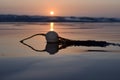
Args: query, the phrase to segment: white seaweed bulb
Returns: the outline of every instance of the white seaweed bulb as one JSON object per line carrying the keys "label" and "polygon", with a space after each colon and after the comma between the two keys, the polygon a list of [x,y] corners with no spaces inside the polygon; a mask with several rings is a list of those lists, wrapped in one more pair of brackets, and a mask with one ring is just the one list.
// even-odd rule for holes
{"label": "white seaweed bulb", "polygon": [[46,39],[48,43],[54,43],[58,42],[59,38],[58,39],[58,34],[57,33],[53,31],[49,31],[46,35]]}

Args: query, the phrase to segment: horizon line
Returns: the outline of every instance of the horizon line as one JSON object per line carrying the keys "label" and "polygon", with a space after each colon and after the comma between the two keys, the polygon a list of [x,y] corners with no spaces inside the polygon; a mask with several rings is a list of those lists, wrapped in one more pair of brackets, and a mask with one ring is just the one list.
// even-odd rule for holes
{"label": "horizon line", "polygon": [[120,18],[120,17],[109,17],[101,16],[102,17],[98,16],[94,17],[96,16],[72,16],[74,15],[68,16],[56,16],[44,15],[36,15],[24,14],[0,14],[1,15],[5,15],[18,16],[36,16],[41,17],[39,16],[44,17],[86,17],[99,18]]}

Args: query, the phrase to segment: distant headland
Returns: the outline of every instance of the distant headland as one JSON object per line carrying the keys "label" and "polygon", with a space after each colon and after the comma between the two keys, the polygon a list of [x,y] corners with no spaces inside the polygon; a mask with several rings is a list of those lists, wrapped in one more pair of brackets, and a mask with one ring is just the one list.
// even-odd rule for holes
{"label": "distant headland", "polygon": [[120,18],[113,18],[99,17],[80,17],[68,16],[64,17],[66,16],[37,16],[23,15],[11,15],[7,14],[9,15],[0,14],[0,22],[120,22]]}

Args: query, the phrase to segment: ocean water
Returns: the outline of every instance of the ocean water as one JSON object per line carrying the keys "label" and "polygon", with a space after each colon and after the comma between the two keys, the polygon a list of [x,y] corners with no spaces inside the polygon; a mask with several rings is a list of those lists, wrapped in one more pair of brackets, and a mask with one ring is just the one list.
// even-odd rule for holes
{"label": "ocean water", "polygon": [[60,49],[58,48],[62,45],[56,44],[47,44],[44,36],[38,35],[24,41],[25,44],[21,43],[20,41],[33,35],[38,34],[44,33],[45,34],[51,30],[51,27],[56,32],[57,32],[59,36],[72,40],[77,40],[84,41],[91,40],[100,41],[104,41],[117,44],[120,44],[120,23],[56,23],[50,22],[52,23],[0,23],[0,80],[120,80],[120,47],[112,45],[104,47],[97,47],[91,46],[93,47],[83,46],[73,46],[75,45],[67,46],[63,47],[65,48]]}

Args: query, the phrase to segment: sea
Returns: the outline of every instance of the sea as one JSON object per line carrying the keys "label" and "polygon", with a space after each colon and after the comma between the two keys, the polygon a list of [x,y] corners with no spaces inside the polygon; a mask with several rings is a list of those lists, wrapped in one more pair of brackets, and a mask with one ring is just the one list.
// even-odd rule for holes
{"label": "sea", "polygon": [[[46,38],[45,36],[39,34],[46,34],[51,30],[55,32],[61,37],[62,37],[66,39],[78,41],[92,41],[90,40],[99,41],[104,41],[109,43],[120,44],[120,23],[96,23],[74,22],[31,22],[33,23],[27,22],[18,22],[8,23],[4,22],[6,23],[0,23],[0,80],[120,80],[120,46],[114,45],[109,45],[104,47],[94,46],[85,46],[77,45],[55,44],[51,44],[47,43]],[[22,43],[21,40],[25,40]]]}

